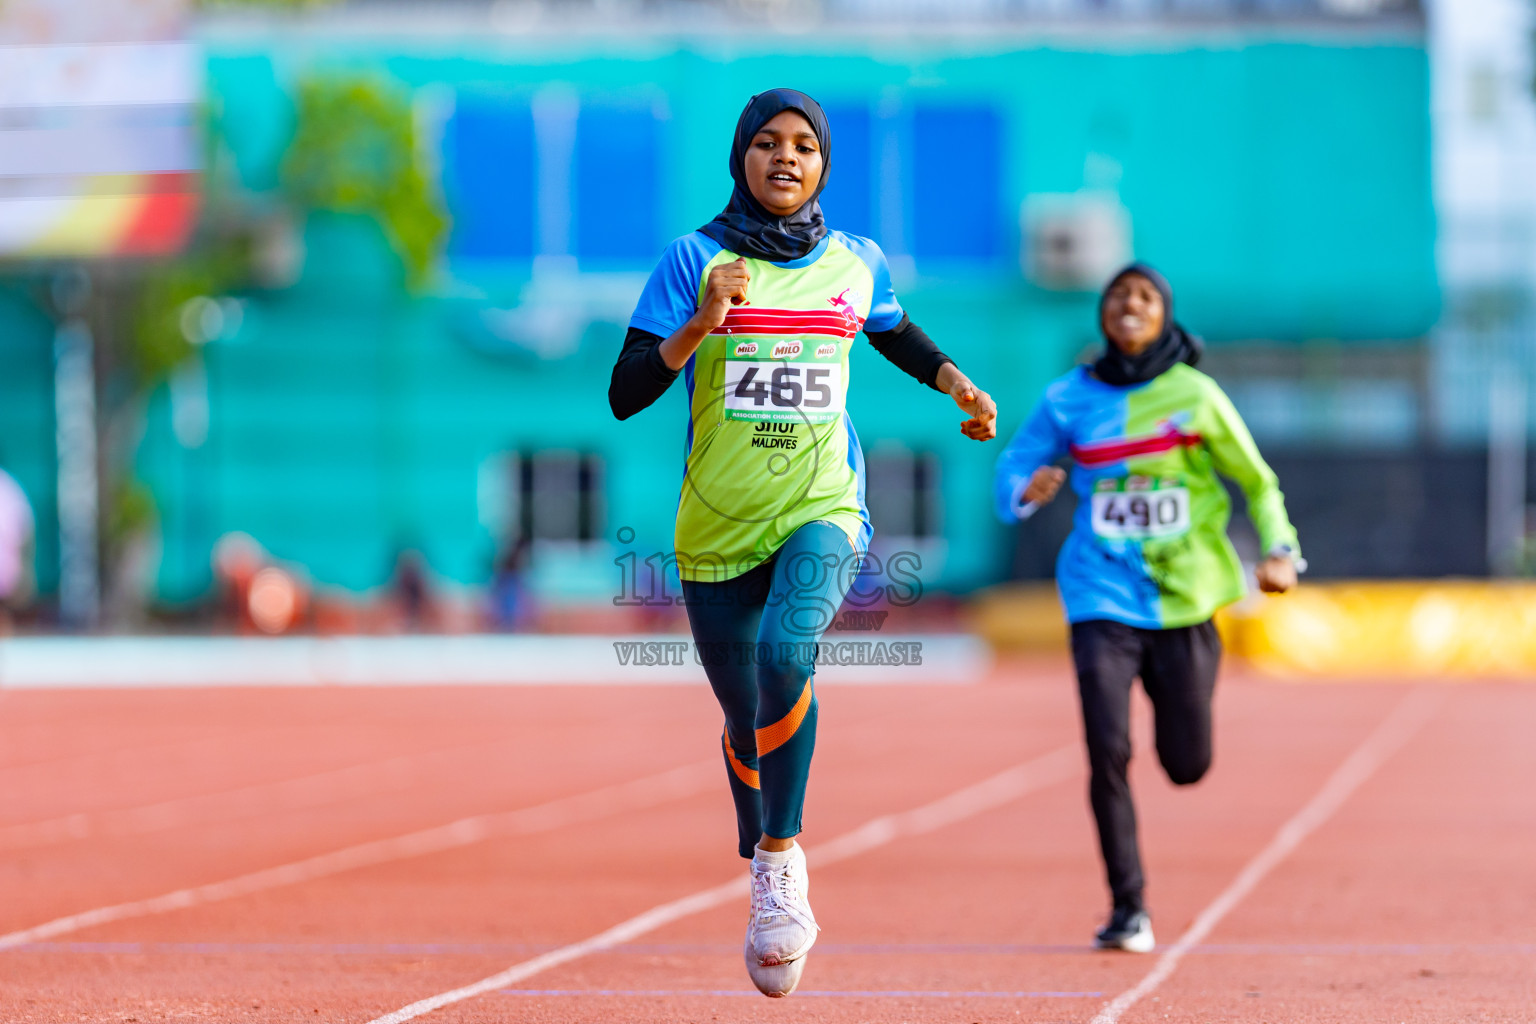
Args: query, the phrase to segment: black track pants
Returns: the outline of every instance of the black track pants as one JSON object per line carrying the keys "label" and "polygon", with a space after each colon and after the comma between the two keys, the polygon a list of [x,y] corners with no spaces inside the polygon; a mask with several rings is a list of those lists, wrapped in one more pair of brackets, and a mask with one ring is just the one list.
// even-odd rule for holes
{"label": "black track pants", "polygon": [[1097,826],[1109,885],[1116,904],[1142,907],[1144,879],[1137,841],[1135,813],[1127,778],[1131,749],[1129,726],[1130,695],[1134,679],[1139,676],[1154,709],[1156,748],[1163,768],[1175,784],[1186,785],[1200,780],[1208,769],[1212,758],[1211,702],[1222,651],[1220,639],[1212,621],[1175,629],[1143,629],[1103,619],[1072,624],[1071,642],[1079,686],[1090,767],[1090,800]]}

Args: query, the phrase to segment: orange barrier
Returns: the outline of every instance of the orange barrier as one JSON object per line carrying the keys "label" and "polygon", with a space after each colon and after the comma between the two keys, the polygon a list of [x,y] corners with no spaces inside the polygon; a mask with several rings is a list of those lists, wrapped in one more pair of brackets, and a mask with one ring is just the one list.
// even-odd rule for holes
{"label": "orange barrier", "polygon": [[[1219,614],[1217,620],[1229,652],[1270,675],[1297,677],[1419,678],[1452,676],[1509,677],[1536,680],[1536,582],[1448,580],[1308,583],[1281,598],[1255,594]],[[1065,635],[1060,606],[1050,583],[997,587],[980,594],[973,608],[973,626],[997,650],[1064,650]]]}
{"label": "orange barrier", "polygon": [[1221,624],[1230,649],[1262,671],[1284,675],[1372,676],[1515,676],[1536,680],[1536,584],[1483,581],[1392,581],[1388,582],[1350,582],[1306,585],[1281,598],[1253,597],[1223,612]]}
{"label": "orange barrier", "polygon": [[979,592],[969,606],[967,626],[996,650],[1002,652],[1062,652],[1068,650],[1067,629],[1062,608],[1054,583],[1030,583],[995,586]]}

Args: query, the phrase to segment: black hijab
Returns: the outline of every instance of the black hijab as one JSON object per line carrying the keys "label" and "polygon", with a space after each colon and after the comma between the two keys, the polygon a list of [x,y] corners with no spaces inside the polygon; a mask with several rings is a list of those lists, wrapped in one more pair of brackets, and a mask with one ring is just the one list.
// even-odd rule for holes
{"label": "black hijab", "polygon": [[1093,365],[1093,371],[1101,380],[1112,385],[1124,387],[1148,382],[1181,362],[1193,366],[1197,364],[1203,352],[1203,342],[1197,337],[1189,334],[1174,319],[1171,287],[1162,274],[1148,264],[1135,261],[1118,272],[1104,288],[1099,305],[1099,324],[1102,331],[1104,305],[1111,288],[1126,276],[1134,274],[1147,278],[1160,294],[1163,304],[1163,323],[1161,335],[1137,356],[1128,356],[1106,337],[1106,350]]}
{"label": "black hijab", "polygon": [[[822,107],[810,97],[793,89],[774,89],[752,96],[738,119],[728,166],[735,186],[730,201],[722,213],[698,230],[733,253],[773,262],[787,262],[807,255],[827,232],[817,199],[827,179],[830,162],[830,130]],[[821,178],[810,198],[792,215],[781,218],[770,213],[753,197],[744,173],[744,155],[758,131],[774,116],[791,109],[805,117],[819,141],[822,157]]]}

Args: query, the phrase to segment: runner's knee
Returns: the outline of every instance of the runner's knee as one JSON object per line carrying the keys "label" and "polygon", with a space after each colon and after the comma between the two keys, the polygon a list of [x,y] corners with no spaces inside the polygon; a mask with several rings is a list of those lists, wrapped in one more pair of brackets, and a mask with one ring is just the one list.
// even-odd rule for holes
{"label": "runner's knee", "polygon": [[[814,644],[805,644],[798,642],[784,642],[778,645],[775,657],[758,666],[759,691],[787,695],[791,701],[797,698],[811,675],[814,667]],[[811,648],[807,652],[800,648]]]}
{"label": "runner's knee", "polygon": [[1208,749],[1203,751],[1160,752],[1160,759],[1168,777],[1175,785],[1186,786],[1199,782],[1207,772],[1211,763],[1211,754]]}
{"label": "runner's knee", "polygon": [[1127,737],[1089,737],[1087,744],[1091,774],[1096,778],[1102,776],[1123,779],[1126,775],[1131,755],[1131,746]]}

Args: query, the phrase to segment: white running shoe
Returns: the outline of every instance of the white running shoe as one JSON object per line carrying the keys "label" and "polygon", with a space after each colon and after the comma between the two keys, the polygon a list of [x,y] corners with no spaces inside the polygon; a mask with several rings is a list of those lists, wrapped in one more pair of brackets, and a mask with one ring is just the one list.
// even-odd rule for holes
{"label": "white running shoe", "polygon": [[[814,943],[819,929],[808,901],[809,880],[803,850],[796,844],[782,857],[764,858],[761,852],[753,859],[750,870],[751,910],[744,948],[744,955],[754,981],[765,994],[776,996],[788,994],[798,982],[805,955]],[[768,969],[795,967],[792,972],[781,970],[754,970],[754,967]]]}
{"label": "white running shoe", "polygon": [[1149,915],[1143,910],[1136,910],[1125,907],[1116,907],[1106,925],[1095,934],[1095,945],[1101,949],[1116,949],[1136,953],[1150,953],[1156,947]]}
{"label": "white running shoe", "polygon": [[749,929],[744,946],[744,960],[751,979],[760,992],[771,998],[782,998],[792,993],[799,983],[808,957],[803,956],[789,963],[767,966],[760,964],[753,948],[752,933]]}

